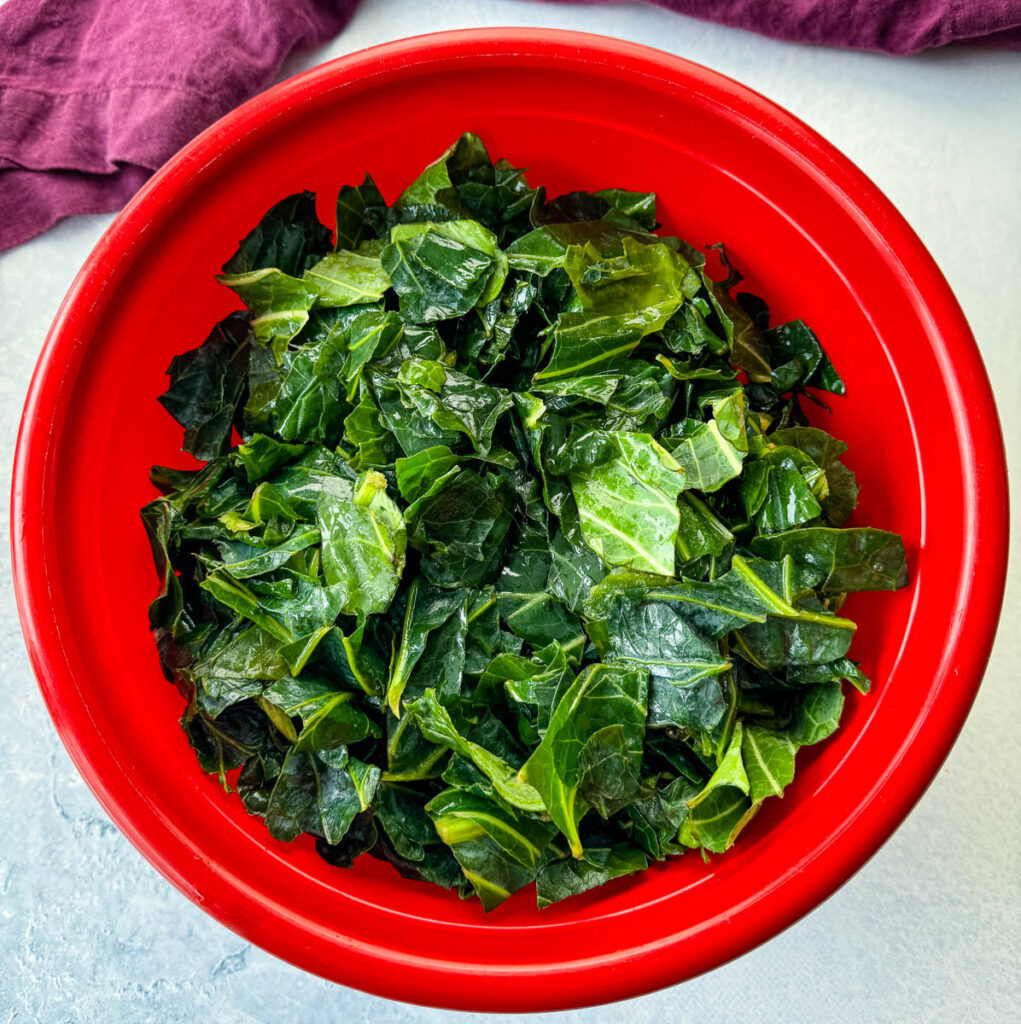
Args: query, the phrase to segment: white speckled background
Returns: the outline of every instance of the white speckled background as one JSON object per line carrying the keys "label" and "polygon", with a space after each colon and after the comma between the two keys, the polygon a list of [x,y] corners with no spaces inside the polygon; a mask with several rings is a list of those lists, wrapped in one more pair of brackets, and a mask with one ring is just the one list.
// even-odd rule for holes
{"label": "white speckled background", "polygon": [[[1021,805],[1018,772],[1021,573],[1014,559],[1000,634],[981,693],[956,748],[921,803],[880,853],[834,897],[785,933],[745,957],[687,984],[614,1007],[531,1018],[565,1024],[660,1022],[826,1024],[830,1022],[1003,1022],[1019,1020],[1021,1000]],[[392,1003],[318,980],[245,943],[170,888],[114,828],[77,775],[45,712],[24,652],[11,587],[6,504],[0,530],[0,1024],[189,1024],[208,1019],[236,1024],[446,1022],[484,1018]],[[439,29],[508,24],[576,28],[623,37],[675,52],[731,75],[774,99],[820,131],[859,164],[901,209],[941,265],[973,326],[997,394],[1013,474],[1021,468],[1021,56],[965,49],[906,59],[794,46],[632,5],[587,8],[512,0],[365,0],[347,30],[327,47],[292,58],[282,77],[335,56],[390,39]],[[75,218],[0,259],[0,475],[6,503],[17,423],[34,362],[64,291],[111,217]]]}

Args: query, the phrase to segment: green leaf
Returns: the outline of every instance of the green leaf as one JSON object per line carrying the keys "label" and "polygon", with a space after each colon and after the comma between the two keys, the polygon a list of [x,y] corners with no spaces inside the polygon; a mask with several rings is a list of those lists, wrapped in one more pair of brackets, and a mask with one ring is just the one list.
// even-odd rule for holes
{"label": "green leaf", "polygon": [[802,685],[845,680],[849,681],[862,693],[868,693],[871,687],[870,681],[857,664],[846,658],[841,658],[829,663],[806,665],[792,665],[787,667],[786,682],[795,685]]}
{"label": "green leaf", "polygon": [[336,207],[336,249],[356,250],[365,239],[384,237],[387,230],[388,211],[386,203],[370,175],[366,174],[363,183],[358,186],[343,186],[339,191]]}
{"label": "green leaf", "polygon": [[749,797],[751,786],[744,764],[742,751],[744,740],[743,724],[737,722],[730,743],[716,770],[701,792],[688,802],[689,814],[682,828],[681,838],[714,852],[722,853],[732,845],[738,833],[756,807],[756,802]]}
{"label": "green leaf", "polygon": [[380,358],[392,351],[405,334],[405,328],[396,313],[374,309],[368,309],[356,317],[346,328],[345,342],[348,353],[341,374],[345,387],[348,401],[352,401],[357,391],[363,368],[371,360]]}
{"label": "green leaf", "polygon": [[345,440],[358,450],[358,467],[364,469],[375,466],[384,466],[392,463],[397,452],[397,444],[393,435],[384,427],[379,408],[369,388],[362,385],[359,389],[359,401],[343,421]]}
{"label": "green leaf", "polygon": [[305,676],[297,679],[285,676],[266,689],[263,694],[265,700],[289,716],[300,716],[303,725],[294,747],[297,752],[322,751],[357,742],[371,735],[379,736],[380,730],[354,702],[355,695],[349,691],[337,691],[328,684]]}
{"label": "green leaf", "polygon": [[629,325],[637,327],[643,335],[660,330],[686,300],[692,298],[701,284],[701,278],[688,261],[678,252],[663,244],[645,244],[631,237],[624,237],[621,243],[622,253],[618,256],[605,257],[591,244],[569,247],[563,264],[586,312],[616,316]]}
{"label": "green leaf", "polygon": [[446,746],[461,756],[471,761],[492,783],[496,793],[511,806],[524,811],[541,812],[545,804],[539,794],[532,786],[518,778],[516,770],[504,760],[478,744],[467,740],[457,732],[449,713],[439,702],[434,691],[428,688],[423,697],[407,705],[406,712],[413,717],[425,737],[432,742]]}
{"label": "green leaf", "polygon": [[769,796],[782,796],[785,788],[794,778],[796,745],[787,735],[754,725],[747,725],[743,731],[741,753],[749,787],[748,792],[753,801],[760,801]]}
{"label": "green leaf", "polygon": [[672,576],[674,569],[674,548],[679,522],[677,496],[684,485],[684,474],[677,462],[650,435],[615,433],[610,439],[617,450],[614,457],[585,471],[572,474],[570,480],[580,519],[582,536],[607,566],[629,566],[636,570]]}
{"label": "green leaf", "polygon": [[620,256],[623,252],[623,239],[628,238],[655,244],[663,240],[634,227],[619,226],[597,219],[588,221],[547,223],[518,237],[505,249],[511,268],[524,271],[545,277],[555,270],[563,268],[569,247],[591,246],[600,256]]}
{"label": "green leaf", "polygon": [[551,553],[546,534],[528,530],[508,557],[496,586],[499,611],[505,626],[538,650],[556,641],[574,660],[579,660],[586,641],[579,621],[546,589],[551,565]]}
{"label": "green leaf", "polygon": [[394,465],[398,488],[403,499],[410,504],[426,494],[435,482],[456,466],[459,460],[446,445],[436,445],[419,451],[410,456],[398,458]]}
{"label": "green leaf", "polygon": [[726,397],[713,402],[714,418],[705,423],[689,419],[670,429],[664,444],[684,470],[688,487],[707,493],[718,491],[725,483],[741,474],[748,446],[745,434],[744,392],[739,389]]}
{"label": "green leaf", "polygon": [[677,777],[663,784],[657,779],[650,780],[643,788],[637,799],[626,808],[627,822],[625,827],[634,841],[648,856],[659,860],[683,852],[684,847],[679,841],[679,830],[689,814],[688,800],[698,793],[702,787],[683,777]]}
{"label": "green leaf", "polygon": [[487,456],[491,447],[493,433],[501,416],[512,406],[513,400],[505,390],[492,387],[450,369],[436,361],[410,358],[401,367],[398,379],[398,386],[406,404],[412,405],[421,413],[429,416],[440,430],[446,433],[460,432],[466,434],[477,452]]}
{"label": "green leaf", "polygon": [[645,591],[655,579],[615,573],[594,589],[585,610],[586,629],[603,660],[634,665],[650,672],[648,722],[655,727],[672,725],[706,731],[713,729],[723,717],[725,708],[718,677],[728,670],[730,662],[710,640],[670,603],[646,599]]}
{"label": "green leaf", "polygon": [[238,446],[235,450],[237,457],[244,468],[249,482],[254,483],[265,479],[286,464],[299,458],[310,450],[308,446],[283,442],[262,434],[255,433],[244,443]]}
{"label": "green leaf", "polygon": [[840,683],[836,681],[808,687],[800,696],[788,732],[790,739],[798,745],[809,745],[817,743],[829,737],[838,727],[844,704],[844,699]]}
{"label": "green leaf", "polygon": [[846,394],[846,387],[822,349],[814,333],[799,319],[764,332],[760,338],[770,351],[773,365],[771,380],[777,391],[783,393],[808,386],[818,387],[839,395]]}
{"label": "green leaf", "polygon": [[832,594],[870,590],[895,590],[907,585],[908,580],[903,542],[898,535],[867,527],[843,529],[809,527],[752,539],[751,549],[756,554],[775,561],[790,556],[795,563],[813,568],[824,576],[819,587],[823,593]]}
{"label": "green leaf", "polygon": [[[274,434],[287,441],[309,441],[332,445],[339,436],[347,408],[340,399],[339,384],[335,375],[322,374],[316,371],[317,357],[314,351],[283,352],[278,366],[265,367],[260,380],[251,388],[244,412],[246,425],[261,432]],[[253,354],[253,366],[257,365],[260,352]]]}
{"label": "green leaf", "polygon": [[350,827],[355,817],[363,807],[363,798],[373,786],[362,777],[360,787],[356,783],[350,767],[340,768],[331,767],[316,756],[292,751],[287,756],[270,796],[265,816],[270,833],[277,839],[291,841],[304,831],[319,836],[332,844],[339,843]]}
{"label": "green leaf", "polygon": [[316,290],[316,305],[328,307],[342,307],[375,302],[381,299],[391,282],[380,261],[379,246],[369,242],[359,251],[340,250],[328,254],[304,273],[303,280]]}
{"label": "green leaf", "polygon": [[814,462],[796,448],[784,447],[769,448],[762,457],[749,463],[741,483],[741,495],[747,517],[762,533],[773,533],[790,529],[817,518],[822,511],[815,490],[823,497],[827,493],[825,476]]}
{"label": "green leaf", "polygon": [[259,753],[266,743],[268,736],[265,716],[250,701],[226,708],[215,720],[202,712],[186,714],[181,720],[181,724],[203,770],[208,773],[219,773],[222,787],[227,788],[225,774]]}
{"label": "green leaf", "polygon": [[549,362],[533,379],[536,385],[573,377],[586,376],[618,367],[624,362],[640,342],[642,335],[640,326],[606,314],[586,312],[565,312],[560,314],[550,333],[552,352]]}
{"label": "green leaf", "polygon": [[182,448],[199,459],[213,459],[229,450],[232,428],[243,393],[249,358],[249,325],[247,317],[240,314],[232,314],[217,324],[204,343],[196,349],[174,357],[167,372],[170,379],[170,388],[158,399],[163,406],[185,430]]}
{"label": "green leaf", "polygon": [[398,237],[384,248],[381,254],[382,265],[399,297],[402,316],[413,323],[427,323],[461,316],[482,300],[493,276],[499,272],[499,262],[490,254],[438,230],[439,225],[429,224],[426,229],[407,238]]}
{"label": "green leaf", "polygon": [[494,262],[493,272],[485,289],[477,300],[476,305],[486,305],[499,295],[509,270],[507,258],[499,248],[496,235],[477,221],[469,219],[457,219],[436,223],[432,222],[396,225],[391,231],[391,242],[405,241],[431,231],[490,256]]}
{"label": "green leaf", "polygon": [[407,594],[402,628],[400,632],[400,644],[396,651],[391,665],[386,695],[387,704],[395,716],[401,717],[401,698],[412,671],[425,650],[426,642],[430,633],[441,626],[464,605],[467,595],[464,590],[452,590],[446,591],[432,588],[427,584],[422,585],[416,577],[411,584]]}
{"label": "green leaf", "polygon": [[539,874],[537,880],[537,901],[540,909],[553,903],[595,888],[613,879],[633,874],[643,870],[648,866],[648,858],[641,850],[626,844],[619,844],[609,847],[587,848],[582,859],[565,858],[551,862]]}
{"label": "green leaf", "polygon": [[511,525],[511,510],[515,499],[502,478],[480,476],[471,470],[459,470],[445,476],[406,513],[410,543],[425,555],[421,568],[428,579],[442,586],[478,586],[491,581],[499,569],[505,540]]}
{"label": "green leaf", "polygon": [[626,216],[640,223],[646,230],[651,231],[656,227],[656,195],[652,192],[638,192],[619,189],[607,189],[599,191],[593,194],[603,199],[612,207]]}
{"label": "green leaf", "polygon": [[859,490],[853,472],[843,465],[839,458],[847,451],[847,445],[819,429],[811,427],[795,427],[775,431],[769,436],[773,444],[790,446],[801,450],[813,460],[825,472],[828,494],[820,500],[823,513],[830,525],[840,527],[857,505]]}
{"label": "green leaf", "polygon": [[710,509],[691,492],[680,494],[679,505],[679,521],[675,547],[678,560],[684,564],[706,556],[719,558],[735,540],[730,531]]}
{"label": "green leaf", "polygon": [[449,847],[486,911],[492,910],[517,890],[534,881],[553,830],[530,816],[517,815],[485,798],[449,789],[436,796],[427,806],[438,834]]}
{"label": "green leaf", "polygon": [[[585,788],[591,797],[610,774],[603,766],[597,773],[594,768],[608,757],[608,746],[615,750],[614,762],[621,768],[640,766],[647,702],[647,672],[623,665],[597,664],[586,667],[560,698],[541,742],[521,770],[520,777],[536,789],[553,821],[568,840],[573,857],[580,858],[584,852],[577,826],[590,805],[580,791]],[[582,761],[582,754],[595,736],[598,757]],[[617,727],[620,731],[610,740],[603,731],[609,727]]]}
{"label": "green leaf", "polygon": [[686,846],[701,847],[711,852],[722,853],[731,847],[742,829],[757,811],[759,806],[735,787],[724,786],[713,790],[697,807],[690,809],[688,817],[681,827],[680,839]]}
{"label": "green leaf", "polygon": [[325,492],[319,499],[318,517],[322,538],[322,564],[326,584],[339,588],[343,596],[342,612],[360,617],[385,611],[393,599],[403,573],[407,538],[403,515],[386,493],[386,480],[379,472],[369,471],[360,478],[350,501]]}
{"label": "green leaf", "polygon": [[268,268],[275,268],[285,274],[297,277],[330,249],[330,231],[316,219],[315,193],[304,191],[290,196],[274,205],[240,243],[237,253],[222,267],[224,274],[243,274]]}
{"label": "green leaf", "polygon": [[550,566],[546,585],[550,594],[564,604],[569,611],[576,613],[581,611],[593,587],[605,577],[606,570],[599,556],[588,546],[568,537],[564,529],[559,529],[550,545]]}
{"label": "green leaf", "polygon": [[493,704],[501,690],[517,714],[519,735],[528,746],[535,746],[548,727],[558,694],[573,680],[573,669],[563,648],[556,641],[529,658],[505,652],[492,659],[480,679],[475,696],[475,702]]}
{"label": "green leaf", "polygon": [[217,281],[233,290],[241,299],[252,314],[251,329],[256,343],[269,347],[279,359],[289,343],[309,321],[309,311],[317,297],[317,289],[307,281],[286,274],[276,268],[265,268],[244,273],[217,275]]}

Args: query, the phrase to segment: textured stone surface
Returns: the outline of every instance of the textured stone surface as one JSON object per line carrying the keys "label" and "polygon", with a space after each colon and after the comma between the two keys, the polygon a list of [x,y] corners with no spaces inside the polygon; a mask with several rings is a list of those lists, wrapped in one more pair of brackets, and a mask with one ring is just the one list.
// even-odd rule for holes
{"label": "textured stone surface", "polygon": [[[75,772],[44,710],[24,653],[10,587],[6,503],[15,433],[25,390],[47,327],[76,270],[111,218],[79,218],[0,258],[0,470],[4,508],[0,524],[0,897],[0,1024],[191,1024],[206,1019],[236,1024],[434,1022],[472,1018],[391,1003],[317,980],[250,946],[211,919],[163,881],[113,827]],[[925,798],[885,848],[839,893],[783,935],[739,960],[686,985],[611,1008],[537,1018],[575,1024],[608,1021],[784,1022],[997,1022],[1015,1019],[1019,988],[1016,953],[1021,937],[1021,879],[1018,867],[1021,813],[1015,777],[1021,637],[1012,622],[1021,610],[1021,574],[1014,564],[1001,634],[981,693],[957,746]],[[1015,478],[1021,467],[1021,289],[1021,201],[1019,197],[1021,77],[1016,55],[960,51],[904,60],[787,45],[630,5],[588,9],[522,2],[367,0],[346,32],[330,46],[292,61],[286,73],[378,41],[435,29],[506,23],[584,28],[659,46],[731,74],[788,107],[848,153],[891,196],[933,252],[971,319],[998,394]]]}

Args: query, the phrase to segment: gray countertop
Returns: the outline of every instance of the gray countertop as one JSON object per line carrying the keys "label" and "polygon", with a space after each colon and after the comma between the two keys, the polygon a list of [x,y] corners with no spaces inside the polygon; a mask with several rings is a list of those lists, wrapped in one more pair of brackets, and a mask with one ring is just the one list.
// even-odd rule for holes
{"label": "gray countertop", "polygon": [[[953,752],[923,800],[883,849],[837,894],[785,933],[739,960],[681,986],[610,1008],[536,1016],[534,1020],[819,1024],[827,1022],[994,1022],[1015,1020],[1021,988],[1017,951],[1021,943],[1021,787],[1015,777],[1021,705],[1016,667],[1021,661],[1021,573],[1014,559],[998,641],[976,705]],[[192,1024],[203,1019],[253,1024],[453,1021],[482,1015],[455,1014],[392,1003],[318,980],[253,947],[211,919],[163,880],[116,830],[78,777],[45,712],[22,643],[11,589],[7,509],[0,518],[0,793],[0,1023]],[[365,0],[344,34],[322,49],[292,58],[283,74],[392,38],[441,29],[490,25],[536,25],[585,29],[661,47],[729,74],[779,102],[834,142],[873,178],[911,222],[949,279],[974,329],[996,391],[1013,472],[1021,468],[1021,135],[1021,59],[1015,54],[963,49],[904,59],[791,45],[634,5],[584,7],[510,0]],[[0,258],[0,477],[6,502],[17,424],[31,372],[49,324],[71,279],[112,218],[78,217]]]}

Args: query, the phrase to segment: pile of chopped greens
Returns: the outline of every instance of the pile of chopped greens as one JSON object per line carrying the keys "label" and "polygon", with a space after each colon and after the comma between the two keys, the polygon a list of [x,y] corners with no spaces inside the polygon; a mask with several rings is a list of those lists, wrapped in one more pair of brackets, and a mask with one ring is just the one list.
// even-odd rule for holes
{"label": "pile of chopped greens", "polygon": [[896,589],[907,582],[901,538],[869,527],[842,528],[859,494],[841,442],[807,423],[800,400],[845,387],[811,330],[799,320],[771,327],[763,301],[734,291],[739,273],[715,284],[699,251],[676,238],[656,235],[656,195],[616,189],[548,198],[503,159],[493,164],[479,138],[467,133],[389,206],[371,179],[339,190],[335,235],[318,220],[311,192],[284,198],[245,237],[219,278],[247,307],[217,324],[204,344],[172,360],[163,406],[185,429],[183,448],[205,464],[197,469],[152,469],[161,496],[142,510],[163,587],[150,612],[164,670],[189,700],[182,724],[204,770],[218,774],[280,841],[310,833],[325,861],[348,867],[364,851],[390,861],[403,875],[478,896],[487,910],[534,881],[540,907],[691,849],[723,853],[767,798],[784,794],[800,747],[826,739],[840,722],[844,680],[865,693],[870,684],[848,653],[856,626],[838,613],[847,592]]}

